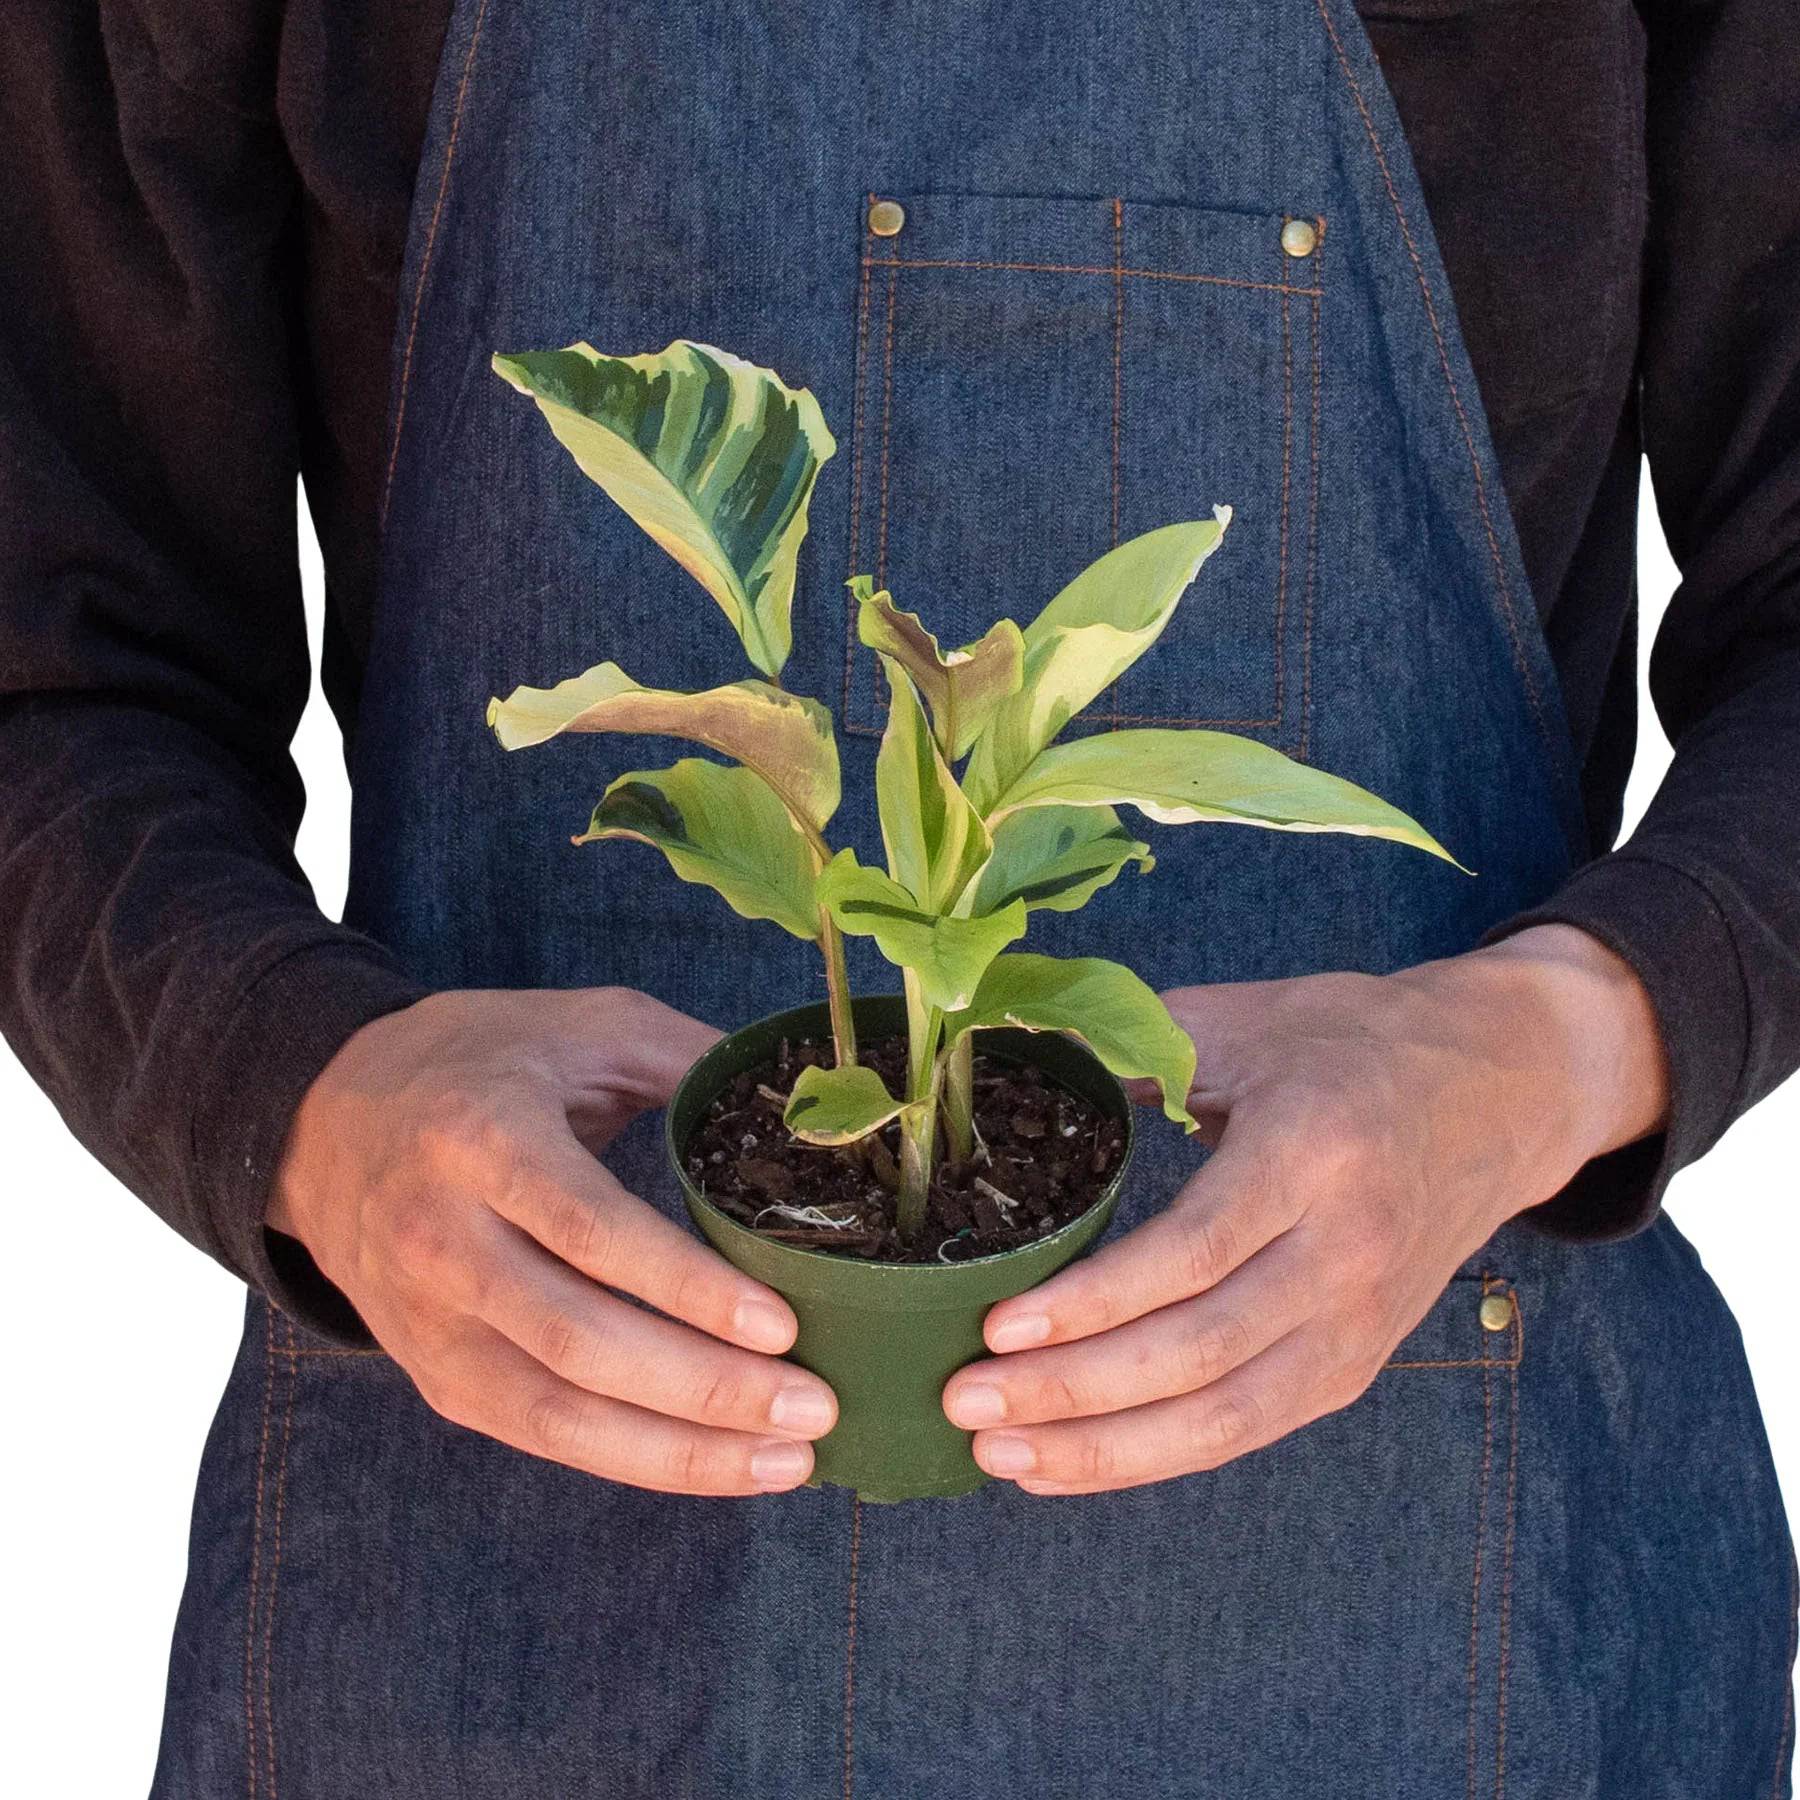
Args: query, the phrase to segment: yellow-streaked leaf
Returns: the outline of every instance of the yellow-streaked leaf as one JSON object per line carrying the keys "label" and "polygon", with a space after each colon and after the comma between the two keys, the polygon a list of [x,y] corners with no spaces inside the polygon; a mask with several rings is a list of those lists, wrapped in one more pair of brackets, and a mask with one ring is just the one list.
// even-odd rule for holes
{"label": "yellow-streaked leaf", "polygon": [[1023,670],[1024,640],[1018,626],[1011,620],[999,620],[977,643],[946,653],[915,614],[899,610],[886,590],[875,591],[871,577],[854,575],[848,584],[859,605],[858,630],[861,641],[905,668],[930,709],[935,739],[944,758],[953,764],[969,750],[1001,702],[1019,689]]}
{"label": "yellow-streaked leaf", "polygon": [[799,938],[814,942],[821,932],[813,890],[816,874],[813,853],[779,798],[755,770],[688,757],[666,769],[637,771],[620,776],[607,787],[586,832],[572,840],[578,844],[611,839],[631,839],[656,847],[681,879],[714,888],[741,917],[772,921]]}
{"label": "yellow-streaked leaf", "polygon": [[1110,808],[1058,807],[1025,807],[1000,819],[992,831],[992,853],[977,882],[971,910],[978,916],[1018,898],[1029,910],[1075,911],[1099,889],[1109,884],[1134,860],[1145,873],[1155,865],[1148,845],[1133,836]]}
{"label": "yellow-streaked leaf", "polygon": [[990,840],[983,822],[966,798],[937,745],[910,678],[892,658],[882,658],[892,689],[888,718],[875,763],[879,818],[891,874],[926,912],[949,912],[990,855]]}
{"label": "yellow-streaked leaf", "polygon": [[1164,823],[1218,822],[1246,824],[1287,831],[1343,833],[1394,840],[1454,863],[1455,859],[1415,820],[1362,787],[1293,760],[1266,744],[1232,734],[1205,730],[1131,729],[1096,735],[1045,750],[990,810],[994,820],[1026,807],[1131,805]]}
{"label": "yellow-streaked leaf", "polygon": [[817,879],[816,896],[845,934],[872,937],[885,959],[915,974],[927,1003],[949,1012],[967,1005],[987,968],[1006,946],[1024,935],[1027,909],[1017,899],[978,919],[941,916],[924,909],[905,888],[881,872],[860,866],[852,850],[841,850]]}
{"label": "yellow-streaked leaf", "polygon": [[966,1012],[948,1021],[953,1032],[1004,1026],[1068,1032],[1083,1041],[1112,1073],[1123,1079],[1147,1078],[1157,1082],[1166,1115],[1191,1132],[1197,1126],[1187,1106],[1196,1064],[1195,1044],[1175,1021],[1159,996],[1134,973],[1120,964],[1097,958],[1063,959],[1018,952],[998,958],[987,971]]}
{"label": "yellow-streaked leaf", "polygon": [[814,1066],[803,1069],[793,1086],[784,1115],[785,1126],[800,1140],[822,1146],[840,1146],[858,1141],[910,1110],[907,1103],[893,1099],[879,1075],[866,1065]]}
{"label": "yellow-streaked leaf", "polygon": [[1024,905],[1016,899],[982,918],[953,918],[926,911],[900,884],[877,869],[863,869],[854,850],[841,850],[825,867],[814,891],[841,931],[855,938],[871,938],[890,964],[913,971],[927,1002],[948,1013],[967,1005],[994,957],[1024,935]]}
{"label": "yellow-streaked leaf", "polygon": [[504,701],[491,699],[486,720],[507,750],[533,746],[564,732],[611,732],[666,735],[695,741],[747,764],[769,784],[792,814],[814,832],[821,831],[839,805],[841,775],[830,713],[820,704],[753,678],[693,694],[643,687],[609,661],[547,689],[520,686]]}
{"label": "yellow-streaked leaf", "polygon": [[1177,523],[1134,537],[1098,558],[1071,581],[1024,630],[1025,662],[1019,691],[1001,702],[973,749],[964,782],[970,799],[984,815],[1040,752],[1080,712],[1152,646],[1203,563],[1219,545],[1231,515],[1230,507],[1218,506],[1211,520]]}
{"label": "yellow-streaked leaf", "polygon": [[494,370],[538,405],[556,436],[587,475],[710,593],[738,633],[753,664],[767,676],[778,676],[791,649],[791,613],[798,549],[806,534],[808,507],[819,469],[837,448],[812,393],[787,386],[773,372],[712,346],[678,339],[658,353],[624,357],[604,355],[583,342],[558,350],[495,355]]}

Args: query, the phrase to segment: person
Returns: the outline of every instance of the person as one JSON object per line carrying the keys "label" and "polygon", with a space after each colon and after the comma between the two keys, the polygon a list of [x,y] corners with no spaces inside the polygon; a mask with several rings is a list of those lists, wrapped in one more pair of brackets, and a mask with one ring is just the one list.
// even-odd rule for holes
{"label": "person", "polygon": [[[9,15],[0,308],[0,885],[5,1035],[92,1152],[251,1288],[244,1342],[204,1458],[155,1793],[351,1794],[1741,1795],[1788,1792],[1795,1581],[1788,1532],[1732,1321],[1659,1205],[1669,1180],[1800,1062],[1800,233],[1795,48],[1782,0],[1364,0],[896,9],[540,0],[28,4]],[[871,757],[872,663],[845,633],[838,582],[866,568],[954,635],[1041,600],[1111,541],[1230,500],[1234,532],[1111,717],[1238,728],[1378,789],[1448,842],[1475,880],[1394,849],[1196,830],[1158,839],[1159,869],[1033,936],[1131,961],[1195,1036],[1211,1160],[1150,1147],[1107,1244],[988,1320],[990,1351],[945,1392],[995,1481],[972,1498],[877,1508],[804,1484],[834,1396],[790,1361],[791,1312],[682,1229],[649,1117],[718,1028],[812,995],[806,965],[629,854],[567,847],[593,756],[498,758],[480,728],[486,696],[612,656],[663,686],[731,679],[730,644],[486,372],[491,352],[569,342],[647,351],[680,334],[720,343],[815,389],[845,447],[814,500],[791,685],[835,698],[849,761]],[[328,570],[323,680],[349,745],[356,809],[348,922],[322,918],[292,856],[302,797],[287,749],[310,679],[293,541],[300,473]],[[1651,662],[1674,765],[1630,843],[1613,849],[1634,742],[1633,534],[1644,451],[1681,580]]]}

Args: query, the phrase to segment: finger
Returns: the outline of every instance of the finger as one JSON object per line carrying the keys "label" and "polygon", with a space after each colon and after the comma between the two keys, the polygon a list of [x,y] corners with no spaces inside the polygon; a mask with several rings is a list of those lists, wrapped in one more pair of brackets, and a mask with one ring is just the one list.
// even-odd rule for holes
{"label": "finger", "polygon": [[1075,1494],[1128,1488],[1221,1466],[1348,1402],[1350,1397],[1339,1370],[1323,1361],[1318,1336],[1302,1327],[1204,1389],[1103,1417],[976,1433],[973,1444],[976,1460],[989,1473],[1011,1479],[1032,1492]]}
{"label": "finger", "polygon": [[516,1229],[496,1222],[496,1244],[485,1270],[476,1314],[553,1372],[589,1392],[627,1401],[647,1410],[720,1428],[815,1439],[831,1429],[838,1414],[832,1389],[817,1376],[773,1357],[739,1349],[623,1302],[555,1258]]}
{"label": "finger", "polygon": [[738,1496],[789,1490],[805,1480],[814,1465],[811,1446],[792,1439],[723,1430],[677,1420],[620,1401],[592,1394],[559,1377],[492,1328],[470,1320],[432,1352],[426,1370],[409,1370],[427,1403],[448,1419],[525,1452],[589,1474],[641,1488],[693,1495]]}
{"label": "finger", "polygon": [[798,1331],[793,1311],[772,1289],[743,1275],[713,1250],[623,1187],[566,1129],[551,1127],[512,1149],[513,1161],[489,1202],[500,1216],[520,1228],[550,1253],[588,1277],[636,1296],[663,1312],[727,1342],[775,1355],[790,1348]]}
{"label": "finger", "polygon": [[1195,1299],[1176,1303],[1093,1338],[970,1364],[952,1377],[945,1390],[945,1410],[951,1421],[967,1430],[1115,1413],[1212,1384],[1298,1327],[1318,1308],[1317,1286],[1292,1233],[1266,1246],[1216,1288]]}
{"label": "finger", "polygon": [[1000,1354],[1088,1337],[1210,1289],[1303,1216],[1306,1201],[1297,1183],[1287,1180],[1272,1139],[1240,1116],[1205,1164],[1161,1213],[1025,1294],[999,1304],[987,1313],[983,1334],[990,1349]]}

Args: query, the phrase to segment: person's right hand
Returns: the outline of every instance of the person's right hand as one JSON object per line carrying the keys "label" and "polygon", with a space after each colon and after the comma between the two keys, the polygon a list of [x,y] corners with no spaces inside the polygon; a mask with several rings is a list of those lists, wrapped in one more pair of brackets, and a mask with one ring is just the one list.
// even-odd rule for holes
{"label": "person's right hand", "polygon": [[[347,1041],[305,1094],[287,1139],[266,1222],[301,1242],[439,1414],[524,1451],[634,1486],[709,1496],[789,1490],[812,1472],[811,1443],[835,1424],[836,1401],[824,1381],[777,1357],[794,1343],[797,1322],[785,1301],[627,1191],[596,1154],[638,1112],[666,1103],[682,1075],[719,1033],[637,991],[611,988],[580,991],[442,992],[365,1026]],[[641,1309],[608,1289],[635,1296],[667,1317]]]}

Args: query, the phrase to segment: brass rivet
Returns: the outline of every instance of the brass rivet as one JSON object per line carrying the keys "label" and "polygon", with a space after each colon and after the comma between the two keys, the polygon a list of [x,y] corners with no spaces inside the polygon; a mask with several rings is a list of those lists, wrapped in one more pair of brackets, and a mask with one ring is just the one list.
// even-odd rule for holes
{"label": "brass rivet", "polygon": [[1479,1317],[1482,1327],[1489,1332],[1499,1332],[1508,1329],[1514,1322],[1514,1302],[1509,1294],[1502,1292],[1490,1292],[1481,1299]]}
{"label": "brass rivet", "polygon": [[1281,234],[1281,246],[1290,257],[1303,258],[1311,255],[1317,246],[1318,233],[1313,221],[1295,218],[1284,223]]}
{"label": "brass rivet", "polygon": [[891,238],[900,232],[905,222],[905,210],[898,202],[881,198],[870,205],[867,217],[869,229],[877,236]]}

